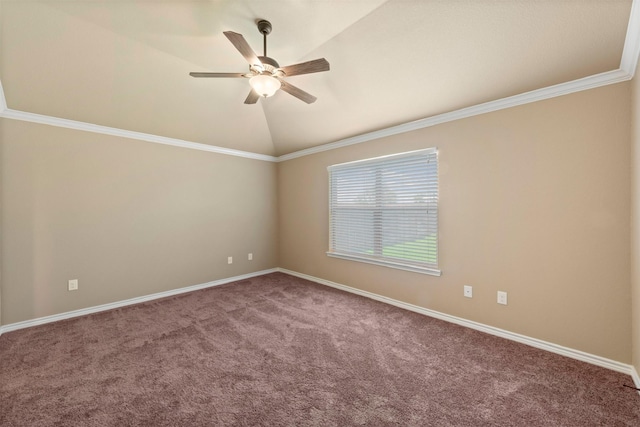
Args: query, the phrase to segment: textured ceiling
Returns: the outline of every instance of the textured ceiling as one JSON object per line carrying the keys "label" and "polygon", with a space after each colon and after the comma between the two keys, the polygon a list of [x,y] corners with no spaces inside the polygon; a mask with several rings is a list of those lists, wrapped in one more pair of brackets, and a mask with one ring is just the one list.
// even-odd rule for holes
{"label": "textured ceiling", "polygon": [[[8,106],[12,109],[262,154],[281,155],[387,127],[619,68],[632,0],[360,0],[347,0],[109,1],[1,1],[0,75]],[[288,77],[288,81],[319,98],[310,106],[281,91],[255,105],[242,104],[250,88],[246,79],[194,79],[187,74],[192,71],[246,72],[247,63],[221,32],[234,31],[242,34],[257,53],[262,55],[262,38],[254,24],[260,17],[271,21],[274,29],[268,39],[269,55],[283,65],[324,57],[332,64],[330,72]]]}

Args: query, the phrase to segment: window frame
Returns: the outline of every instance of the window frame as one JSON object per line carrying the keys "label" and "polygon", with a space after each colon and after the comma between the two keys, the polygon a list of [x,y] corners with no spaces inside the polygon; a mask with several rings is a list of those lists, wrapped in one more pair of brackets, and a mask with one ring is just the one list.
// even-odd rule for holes
{"label": "window frame", "polygon": [[[409,271],[436,276],[440,276],[442,273],[439,267],[439,223],[438,219],[439,213],[439,163],[437,147],[429,148],[343,163],[327,166],[328,176],[329,192],[329,250],[325,253],[331,257],[361,262]],[[351,253],[336,251],[333,246],[334,240],[333,212],[337,209],[334,205],[334,186],[332,182],[334,171],[342,171],[367,165],[383,164],[387,162],[394,163],[403,158],[409,159],[425,155],[435,157],[435,178],[436,188],[431,200],[435,200],[435,208],[426,206],[425,210],[435,209],[435,220],[426,222],[430,225],[435,225],[435,254],[436,262],[428,266],[419,262],[413,263],[409,259],[389,258],[379,254],[369,257],[363,254]],[[363,210],[370,212],[375,216],[376,212],[385,209],[378,206]],[[374,190],[377,199],[381,197],[382,188],[378,188],[377,182]],[[378,233],[372,231],[371,235],[374,240],[385,234],[382,230]]]}

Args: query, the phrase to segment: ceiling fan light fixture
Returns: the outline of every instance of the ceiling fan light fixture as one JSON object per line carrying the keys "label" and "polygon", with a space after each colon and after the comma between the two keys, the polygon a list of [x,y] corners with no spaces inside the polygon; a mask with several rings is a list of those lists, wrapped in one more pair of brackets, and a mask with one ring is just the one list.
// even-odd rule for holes
{"label": "ceiling fan light fixture", "polygon": [[273,76],[261,74],[251,78],[249,82],[253,90],[258,94],[266,98],[274,95],[276,91],[280,89],[281,85],[281,82]]}
{"label": "ceiling fan light fixture", "polygon": [[193,77],[234,78],[249,78],[251,90],[244,102],[246,104],[255,104],[261,96],[266,98],[272,96],[280,89],[308,104],[315,102],[317,98],[285,81],[284,77],[327,71],[331,68],[325,58],[318,59],[281,67],[276,60],[267,56],[267,36],[272,30],[271,24],[264,19],[257,22],[259,32],[263,35],[264,55],[258,57],[241,34],[230,31],[222,32],[227,38],[242,55],[249,64],[249,73],[224,73],[194,72],[188,73]]}

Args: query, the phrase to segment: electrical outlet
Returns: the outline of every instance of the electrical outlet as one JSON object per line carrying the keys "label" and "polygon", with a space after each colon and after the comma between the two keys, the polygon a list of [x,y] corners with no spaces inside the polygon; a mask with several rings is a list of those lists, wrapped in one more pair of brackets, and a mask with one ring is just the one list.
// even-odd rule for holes
{"label": "electrical outlet", "polygon": [[253,260],[253,254],[251,253],[248,254],[248,259],[249,261]]}
{"label": "electrical outlet", "polygon": [[464,288],[464,296],[470,298],[472,298],[473,294],[472,293],[472,286],[469,285],[465,285]]}
{"label": "electrical outlet", "polygon": [[68,289],[69,291],[73,291],[78,290],[78,279],[68,280]]}
{"label": "electrical outlet", "polygon": [[233,263],[233,259],[230,255],[228,258],[228,264],[232,264]]}
{"label": "electrical outlet", "polygon": [[507,305],[507,292],[502,291],[498,291],[497,294],[497,303],[500,304]]}

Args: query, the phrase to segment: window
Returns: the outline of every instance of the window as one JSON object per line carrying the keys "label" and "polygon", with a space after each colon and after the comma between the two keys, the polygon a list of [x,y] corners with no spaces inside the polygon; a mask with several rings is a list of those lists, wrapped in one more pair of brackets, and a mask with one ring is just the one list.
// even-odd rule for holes
{"label": "window", "polygon": [[437,150],[434,148],[329,166],[330,202],[330,247],[327,253],[330,256],[371,263],[434,275],[440,275],[438,268],[438,173]]}

